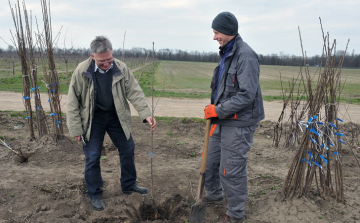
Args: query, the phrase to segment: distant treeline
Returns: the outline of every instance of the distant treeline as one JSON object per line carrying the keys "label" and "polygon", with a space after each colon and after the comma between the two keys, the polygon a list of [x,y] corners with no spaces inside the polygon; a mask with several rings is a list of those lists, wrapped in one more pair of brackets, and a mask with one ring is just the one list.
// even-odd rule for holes
{"label": "distant treeline", "polygon": [[[261,65],[269,65],[292,66],[298,66],[302,65],[315,66],[320,66],[322,61],[323,66],[326,62],[325,59],[326,57],[323,58],[319,55],[309,57],[304,61],[303,57],[299,56],[291,55],[281,53],[277,54],[265,55],[259,54],[259,60]],[[180,50],[163,49],[156,51],[156,55],[159,60],[165,60],[186,61],[209,62],[220,62],[220,57],[218,52],[203,52],[193,51],[189,52]],[[341,57],[344,60],[343,67],[348,68],[360,68],[360,54],[356,54],[353,52],[352,54],[346,53],[345,58],[344,57],[344,51],[338,51],[335,57],[335,61],[339,61]]]}
{"label": "distant treeline", "polygon": [[[161,49],[155,51],[155,58],[162,60],[187,61],[202,62],[219,62],[220,58],[218,52],[211,52],[187,51],[176,49]],[[315,66],[325,65],[326,60],[319,55],[309,57],[304,61],[303,57],[299,56],[291,55],[280,52],[279,54],[263,55],[259,53],[259,60],[261,65],[299,66],[302,65]],[[134,47],[131,49],[114,49],[113,52],[114,57],[125,60],[125,62],[131,60],[151,60],[153,56],[152,50],[142,48]],[[89,57],[90,49],[83,48],[69,49],[55,48],[54,51],[56,57],[67,58],[70,60],[73,58],[79,61]],[[337,51],[335,58],[335,61],[340,61],[340,59],[344,59],[343,66],[345,68],[360,68],[360,54],[351,53],[346,53],[344,58],[344,51]],[[6,49],[0,48],[0,57],[14,57],[16,54],[14,47],[10,46]]]}

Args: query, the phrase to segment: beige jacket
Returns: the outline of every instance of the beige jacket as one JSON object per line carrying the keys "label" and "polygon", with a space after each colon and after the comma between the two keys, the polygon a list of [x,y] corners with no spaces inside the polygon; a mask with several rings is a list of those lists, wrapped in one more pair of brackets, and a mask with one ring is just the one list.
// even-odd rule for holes
{"label": "beige jacket", "polygon": [[[69,88],[66,114],[67,116],[67,124],[70,136],[74,137],[81,135],[85,137],[86,141],[90,140],[91,125],[94,112],[94,80],[93,82],[94,65],[91,58],[89,58],[78,65],[72,76]],[[125,64],[119,60],[114,59],[115,64],[114,69],[112,85],[112,92],[116,111],[121,125],[128,140],[131,134],[131,114],[129,105],[127,101],[128,99],[138,112],[141,119],[146,123],[146,118],[151,117],[151,113],[144,94],[139,84],[131,72]]]}

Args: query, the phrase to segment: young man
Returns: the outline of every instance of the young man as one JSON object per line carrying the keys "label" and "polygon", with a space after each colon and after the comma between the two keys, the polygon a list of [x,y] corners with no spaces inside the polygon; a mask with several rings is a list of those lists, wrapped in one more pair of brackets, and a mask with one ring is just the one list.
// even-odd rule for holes
{"label": "young man", "polygon": [[85,180],[87,189],[87,193],[92,205],[95,210],[102,210],[106,207],[101,199],[103,181],[101,176],[100,163],[101,152],[105,133],[106,131],[119,152],[121,168],[121,176],[120,180],[123,193],[128,194],[135,192],[142,194],[147,194],[147,189],[136,185],[136,172],[134,158],[134,151],[135,145],[131,135],[131,115],[129,106],[127,100],[131,102],[142,120],[150,125],[153,131],[157,123],[152,117],[147,101],[141,88],[131,72],[125,64],[112,56],[112,44],[105,36],[97,36],[91,43],[91,51],[90,58],[80,63],[73,74],[69,88],[67,106],[67,124],[70,134],[75,140],[83,142],[83,150],[86,158],[85,169]]}
{"label": "young man", "polygon": [[259,81],[260,68],[257,54],[252,49],[248,44],[244,42],[238,33],[238,22],[235,16],[229,12],[222,12],[216,16],[212,23],[214,35],[213,39],[219,42],[221,61],[215,69],[213,75],[211,86],[212,91],[211,98],[211,104],[204,108],[205,119],[212,118],[212,128],[210,136],[208,155],[205,179],[205,185],[207,192],[204,198],[208,203],[222,203],[224,199],[222,192],[223,189],[229,203],[227,210],[221,222],[227,222],[238,223],[244,222],[245,218],[244,214],[248,191],[247,184],[247,173],[246,168],[248,153],[252,145],[254,133],[258,122],[264,118],[264,113],[262,97]]}

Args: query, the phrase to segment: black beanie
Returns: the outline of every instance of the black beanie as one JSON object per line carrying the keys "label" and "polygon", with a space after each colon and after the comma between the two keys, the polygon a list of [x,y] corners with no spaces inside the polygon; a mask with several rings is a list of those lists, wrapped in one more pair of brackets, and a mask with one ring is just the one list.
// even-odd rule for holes
{"label": "black beanie", "polygon": [[212,28],[217,31],[227,35],[237,35],[238,33],[238,22],[236,18],[232,13],[228,12],[222,12],[216,16],[212,23]]}

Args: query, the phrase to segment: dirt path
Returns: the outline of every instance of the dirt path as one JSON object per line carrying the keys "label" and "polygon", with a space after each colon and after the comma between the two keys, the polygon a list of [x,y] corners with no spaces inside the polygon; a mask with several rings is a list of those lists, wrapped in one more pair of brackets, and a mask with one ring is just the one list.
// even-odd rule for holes
{"label": "dirt path", "polygon": [[[203,108],[209,103],[209,99],[189,99],[167,98],[157,98],[156,103],[155,116],[172,117],[192,117],[203,118]],[[8,92],[4,91],[0,91],[0,110],[3,111],[9,110],[16,111],[23,111],[24,109],[23,101],[21,93]],[[347,122],[351,120],[351,121],[356,123],[360,123],[360,105],[348,104],[342,104],[340,110],[338,117],[342,119]],[[282,110],[283,104],[281,101],[274,101],[270,102],[264,101],[265,115],[265,120],[273,121],[277,121]],[[49,105],[45,94],[43,94],[42,100],[42,104],[45,110],[46,111],[50,111]],[[62,111],[65,112],[66,110],[67,95],[62,95],[61,102],[62,107]],[[131,106],[132,111],[132,115],[137,115],[136,110]],[[151,98],[147,101],[151,102]]]}

